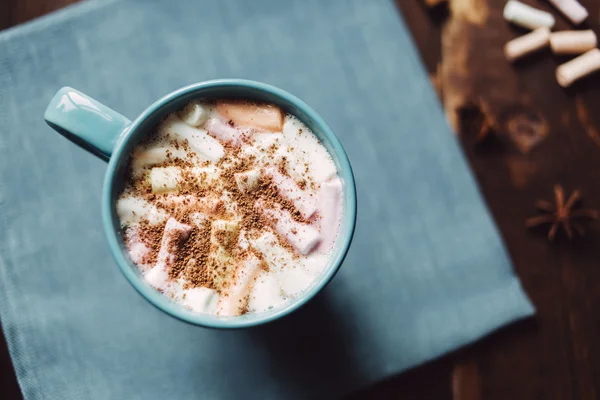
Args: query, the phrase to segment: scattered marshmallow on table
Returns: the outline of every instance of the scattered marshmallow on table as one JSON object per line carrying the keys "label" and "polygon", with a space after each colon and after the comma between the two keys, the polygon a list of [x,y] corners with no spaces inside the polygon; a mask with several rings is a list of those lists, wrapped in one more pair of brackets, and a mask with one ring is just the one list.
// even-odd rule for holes
{"label": "scattered marshmallow on table", "polygon": [[577,80],[590,74],[593,72],[600,70],[600,49],[595,48],[559,66],[556,71],[556,78],[561,87],[567,87]]}
{"label": "scattered marshmallow on table", "polygon": [[550,35],[550,46],[554,54],[580,54],[597,47],[597,37],[593,30],[582,30],[580,31],[565,31],[555,32]]}
{"label": "scattered marshmallow on table", "polygon": [[583,22],[589,15],[587,10],[576,0],[547,0],[564,15],[574,24],[577,25]]}
{"label": "scattered marshmallow on table", "polygon": [[503,15],[506,20],[522,27],[529,29],[536,29],[542,27],[552,28],[555,24],[555,20],[552,14],[532,7],[515,0],[509,0],[504,9]]}
{"label": "scattered marshmallow on table", "polygon": [[510,61],[514,61],[526,55],[539,50],[548,45],[550,36],[550,29],[543,27],[535,30],[525,35],[521,36],[506,43],[504,50],[506,58]]}

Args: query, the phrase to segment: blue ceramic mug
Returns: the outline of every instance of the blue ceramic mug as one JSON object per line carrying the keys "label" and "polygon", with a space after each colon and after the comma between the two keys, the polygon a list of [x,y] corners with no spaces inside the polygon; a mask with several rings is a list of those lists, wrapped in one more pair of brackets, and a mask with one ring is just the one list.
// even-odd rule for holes
{"label": "blue ceramic mug", "polygon": [[[354,178],[348,158],[339,140],[319,115],[300,99],[278,88],[254,81],[228,79],[210,81],[194,84],[175,91],[156,101],[132,121],[82,93],[68,87],[61,88],[50,102],[44,116],[47,123],[65,137],[108,162],[108,167],[104,182],[102,198],[103,223],[113,257],[128,280],[141,295],[161,310],[184,321],[201,326],[217,328],[239,328],[253,326],[272,321],[284,316],[301,307],[317,294],[333,277],[340,267],[348,251],[354,231],[356,219],[356,195]],[[320,140],[332,156],[343,184],[343,213],[339,237],[327,267],[312,285],[284,306],[264,313],[248,314],[236,317],[225,317],[196,313],[175,302],[146,283],[138,269],[128,256],[116,209],[116,201],[123,188],[126,169],[132,150],[167,114],[181,108],[191,100],[199,98],[225,98],[223,97],[248,99],[276,104],[305,123]]]}

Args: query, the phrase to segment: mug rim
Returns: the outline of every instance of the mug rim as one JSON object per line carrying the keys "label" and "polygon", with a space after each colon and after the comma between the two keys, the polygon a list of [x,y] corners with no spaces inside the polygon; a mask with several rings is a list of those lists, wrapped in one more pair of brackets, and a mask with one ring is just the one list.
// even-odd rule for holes
{"label": "mug rim", "polygon": [[[348,252],[355,230],[357,214],[357,199],[354,175],[347,155],[340,141],[321,116],[303,101],[290,93],[271,85],[255,81],[239,79],[220,79],[195,83],[176,90],[164,96],[145,109],[121,134],[110,157],[104,180],[102,194],[102,216],[104,228],[113,257],[122,273],[138,293],[158,309],[178,319],[191,324],[209,328],[234,329],[261,325],[281,318],[302,307],[323,290],[339,270]],[[111,202],[116,175],[116,166],[119,160],[130,155],[124,149],[126,143],[139,126],[155,112],[180,97],[203,89],[220,87],[231,88],[242,87],[270,94],[294,105],[318,126],[336,155],[340,164],[338,174],[345,182],[345,190],[349,195],[343,211],[349,222],[346,232],[340,232],[337,241],[342,240],[342,249],[334,260],[330,260],[328,269],[325,274],[288,304],[272,312],[266,313],[264,318],[257,317],[251,320],[245,320],[235,317],[220,319],[210,314],[197,313],[187,310],[144,282],[140,276],[136,275],[125,255],[125,251],[118,240],[120,226],[116,225],[113,217],[116,209]]]}

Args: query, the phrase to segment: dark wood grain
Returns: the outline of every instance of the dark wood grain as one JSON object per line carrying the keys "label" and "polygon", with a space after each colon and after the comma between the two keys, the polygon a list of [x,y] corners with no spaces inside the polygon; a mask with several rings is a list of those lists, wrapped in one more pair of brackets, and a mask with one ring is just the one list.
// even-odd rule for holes
{"label": "dark wood grain", "polygon": [[[502,49],[504,43],[524,32],[505,23],[501,15],[506,0],[447,0],[449,12],[445,5],[431,9],[420,0],[396,0],[433,81],[441,85],[440,95],[450,121],[457,129],[463,148],[503,237],[525,289],[537,307],[537,317],[503,329],[477,343],[356,394],[351,399],[453,399],[458,400],[493,399],[595,399],[600,397],[600,254],[600,223],[592,224],[585,238],[570,243],[561,234],[553,244],[547,242],[544,230],[526,231],[524,220],[535,213],[534,203],[537,198],[552,199],[552,185],[560,182],[567,191],[581,188],[587,207],[600,208],[600,74],[583,80],[567,90],[559,88],[554,76],[556,66],[568,58],[553,56],[548,50],[510,66],[504,59]],[[506,135],[506,121],[523,111],[536,112],[548,125],[548,137],[528,153],[521,152]],[[3,0],[0,16],[0,30],[72,3],[76,0]],[[483,104],[488,117],[497,123],[497,132],[482,143],[476,143],[472,133],[464,128],[458,110],[470,101]],[[0,345],[0,378],[2,399],[20,399],[6,348]],[[599,33],[600,1],[581,0],[591,13],[587,26]],[[543,0],[521,0],[529,4],[552,12],[558,18],[557,29],[567,29],[571,26]]]}

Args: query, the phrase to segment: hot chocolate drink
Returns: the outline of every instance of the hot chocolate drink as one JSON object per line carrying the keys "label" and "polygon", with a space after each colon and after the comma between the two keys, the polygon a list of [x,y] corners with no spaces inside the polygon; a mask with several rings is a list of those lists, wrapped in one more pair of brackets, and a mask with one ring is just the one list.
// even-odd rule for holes
{"label": "hot chocolate drink", "polygon": [[342,184],[330,155],[317,138],[301,121],[274,105],[240,100],[196,100],[181,110],[166,117],[149,137],[137,146],[131,156],[126,185],[117,202],[117,209],[130,259],[137,265],[147,282],[165,295],[196,312],[228,316],[262,312],[282,305],[310,286],[326,267],[338,235],[342,211]]}

